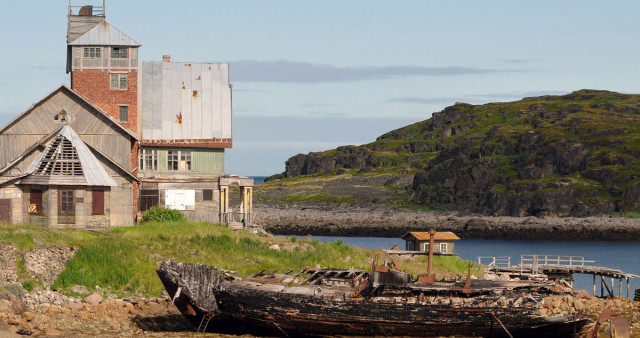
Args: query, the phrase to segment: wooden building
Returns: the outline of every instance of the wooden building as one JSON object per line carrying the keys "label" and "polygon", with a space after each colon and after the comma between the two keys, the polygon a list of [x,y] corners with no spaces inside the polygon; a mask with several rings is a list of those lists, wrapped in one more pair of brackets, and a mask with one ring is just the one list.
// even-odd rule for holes
{"label": "wooden building", "polygon": [[[454,241],[461,239],[452,232],[437,232],[434,236],[434,244],[433,253],[439,255],[455,255]],[[429,250],[430,236],[428,232],[410,232],[402,236],[406,243],[405,249],[408,251],[419,251],[428,252]]]}
{"label": "wooden building", "polygon": [[[133,225],[138,214],[157,204],[180,210],[191,220],[232,223],[251,221],[253,179],[226,174],[224,170],[225,149],[232,147],[232,105],[228,63],[172,62],[166,54],[159,62],[139,62],[138,55],[139,43],[105,21],[104,0],[101,6],[68,6],[67,71],[71,76],[71,87],[62,86],[37,103],[0,130],[0,204],[0,220],[15,223],[27,222],[52,226],[72,224],[76,226],[112,226]],[[230,205],[229,195],[232,186],[239,186],[240,205]]]}
{"label": "wooden building", "polygon": [[133,187],[139,180],[130,170],[130,148],[137,140],[134,134],[116,122],[107,114],[76,92],[65,86],[61,86],[10,122],[0,130],[0,162],[3,166],[0,171],[0,220],[14,223],[30,223],[51,226],[116,226],[133,224]]}

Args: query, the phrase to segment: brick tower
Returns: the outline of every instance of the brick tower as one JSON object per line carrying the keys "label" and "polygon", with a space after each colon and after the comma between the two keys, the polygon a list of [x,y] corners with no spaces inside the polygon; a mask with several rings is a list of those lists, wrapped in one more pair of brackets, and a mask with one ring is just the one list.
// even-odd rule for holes
{"label": "brick tower", "polygon": [[71,73],[71,88],[87,98],[125,127],[135,133],[138,133],[138,109],[137,105],[138,91],[137,81],[138,77],[138,49],[141,45],[105,21],[104,0],[102,7],[94,6],[69,6],[68,22],[67,51],[67,73]]}
{"label": "brick tower", "polygon": [[[71,73],[71,89],[82,95],[113,118],[124,127],[138,135],[138,49],[141,45],[105,21],[105,0],[102,0],[102,6],[85,5],[81,6],[73,6],[69,3],[68,14],[67,57],[67,73]],[[138,162],[138,140],[133,139],[131,143],[131,170],[135,172]],[[135,218],[138,207],[138,183],[133,181],[133,201],[132,212]]]}

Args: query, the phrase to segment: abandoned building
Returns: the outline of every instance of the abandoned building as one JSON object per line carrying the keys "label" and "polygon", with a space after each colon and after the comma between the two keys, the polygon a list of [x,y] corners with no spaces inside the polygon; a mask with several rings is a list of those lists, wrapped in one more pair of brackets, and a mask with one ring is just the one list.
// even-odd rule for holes
{"label": "abandoned building", "polygon": [[[51,226],[124,226],[134,224],[140,213],[157,204],[182,211],[189,220],[230,223],[251,221],[253,179],[225,174],[224,167],[225,149],[232,147],[232,102],[228,63],[172,62],[167,54],[159,61],[138,61],[138,49],[141,45],[105,21],[104,0],[101,6],[68,6],[67,71],[71,76],[71,87],[62,85],[0,129],[0,220],[13,223],[30,223]],[[229,196],[232,188],[239,192],[239,205],[231,205]]]}
{"label": "abandoned building", "polygon": [[[439,255],[455,255],[454,241],[461,239],[452,232],[436,232],[434,236],[434,244],[433,253]],[[429,248],[430,236],[428,232],[410,232],[402,236],[406,244],[405,249],[408,251],[419,251],[428,252]]]}

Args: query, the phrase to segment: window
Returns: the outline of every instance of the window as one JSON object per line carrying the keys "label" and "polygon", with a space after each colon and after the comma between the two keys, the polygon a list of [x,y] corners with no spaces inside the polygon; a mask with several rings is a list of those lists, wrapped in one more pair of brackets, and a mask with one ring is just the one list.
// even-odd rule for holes
{"label": "window", "polygon": [[92,214],[95,215],[104,215],[104,190],[96,190],[92,191]]}
{"label": "window", "polygon": [[67,112],[63,110],[61,110],[54,118],[54,119],[59,121],[60,122],[67,122]]}
{"label": "window", "polygon": [[115,47],[114,46],[111,50],[111,58],[127,58],[127,48]]}
{"label": "window", "polygon": [[175,171],[178,170],[183,171],[187,171],[191,170],[191,150],[167,150],[167,170]]}
{"label": "window", "polygon": [[145,211],[154,206],[159,204],[159,190],[142,190],[141,192],[140,203],[140,211]]}
{"label": "window", "polygon": [[408,241],[407,244],[407,251],[414,251],[414,242],[412,241]]}
{"label": "window", "polygon": [[429,250],[429,242],[425,242],[427,243],[423,243],[423,250],[424,252],[428,252]]}
{"label": "window", "polygon": [[203,189],[203,201],[213,201],[213,190],[209,189],[205,189],[204,191]]}
{"label": "window", "polygon": [[84,58],[101,58],[101,47],[84,47],[84,52],[83,54]]}
{"label": "window", "polygon": [[74,199],[74,190],[59,190],[59,216],[75,216]]}
{"label": "window", "polygon": [[111,89],[121,90],[129,88],[128,87],[128,74],[124,73],[112,73],[110,75]]}
{"label": "window", "polygon": [[447,243],[440,243],[440,253],[446,253],[447,251]]}
{"label": "window", "polygon": [[140,170],[158,170],[158,149],[142,149],[140,155],[140,162],[139,166]]}
{"label": "window", "polygon": [[128,122],[128,106],[120,106],[119,109],[119,114],[120,122]]}
{"label": "window", "polygon": [[32,215],[43,215],[42,204],[42,198],[43,194],[42,190],[32,190],[30,194],[30,200],[28,208],[28,213]]}

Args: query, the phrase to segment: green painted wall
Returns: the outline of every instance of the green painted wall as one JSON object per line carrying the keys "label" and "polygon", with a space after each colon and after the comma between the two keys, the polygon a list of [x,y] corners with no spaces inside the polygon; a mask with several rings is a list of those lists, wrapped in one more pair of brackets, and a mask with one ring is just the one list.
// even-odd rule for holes
{"label": "green painted wall", "polygon": [[[191,173],[196,174],[208,173],[209,174],[224,174],[224,149],[188,148],[154,148],[158,150],[158,169],[156,173],[168,174],[173,173],[184,175],[187,175]],[[167,149],[191,150],[191,171],[171,171],[167,170]],[[150,174],[155,171],[145,170],[143,171]]]}

